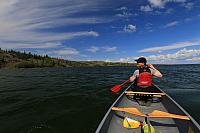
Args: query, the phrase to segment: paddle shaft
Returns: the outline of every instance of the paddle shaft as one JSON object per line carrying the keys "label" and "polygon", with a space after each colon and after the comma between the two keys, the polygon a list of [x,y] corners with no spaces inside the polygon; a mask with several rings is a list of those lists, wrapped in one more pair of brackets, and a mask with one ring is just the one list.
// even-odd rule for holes
{"label": "paddle shaft", "polygon": [[121,84],[119,85],[120,87],[127,83],[128,82],[130,81],[128,80],[125,81]]}
{"label": "paddle shaft", "polygon": [[131,114],[139,116],[146,117],[148,116],[148,118],[173,118],[186,120],[190,120],[191,119],[187,116],[178,115],[169,113],[167,112],[156,110],[155,109],[152,113],[146,114],[144,114],[141,112],[136,108],[126,108],[112,107],[112,110],[123,111],[123,112],[127,112]]}

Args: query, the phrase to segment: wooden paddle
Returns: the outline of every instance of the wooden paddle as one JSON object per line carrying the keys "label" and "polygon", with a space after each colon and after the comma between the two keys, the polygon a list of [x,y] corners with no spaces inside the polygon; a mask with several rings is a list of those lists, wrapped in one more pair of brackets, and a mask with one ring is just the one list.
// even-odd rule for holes
{"label": "wooden paddle", "polygon": [[165,112],[157,110],[152,111],[154,112],[148,114],[149,117],[154,118],[173,118],[180,119],[189,120],[191,119],[187,116],[178,115]]}
{"label": "wooden paddle", "polygon": [[136,108],[123,108],[113,107],[112,110],[115,110],[129,113],[131,114],[140,116],[144,117],[155,118],[173,118],[186,120],[190,120],[191,119],[187,116],[178,115],[169,113],[163,111],[155,110],[151,113],[147,114],[144,114],[141,112]]}
{"label": "wooden paddle", "polygon": [[142,113],[136,108],[123,108],[113,107],[112,110],[121,111],[125,112],[136,115],[140,116],[145,117],[146,115]]}

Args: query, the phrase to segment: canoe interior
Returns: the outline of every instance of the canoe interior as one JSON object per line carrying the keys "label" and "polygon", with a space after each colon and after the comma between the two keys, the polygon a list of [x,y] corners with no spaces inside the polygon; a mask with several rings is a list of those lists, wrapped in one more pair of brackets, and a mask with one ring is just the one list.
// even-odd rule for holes
{"label": "canoe interior", "polygon": [[[123,127],[122,123],[125,116],[135,120],[143,121],[144,117],[137,116],[135,115],[131,115],[131,114],[118,111],[113,111],[111,110],[112,106],[125,108],[126,107],[132,107],[136,108],[140,111],[145,114],[151,113],[154,110],[158,110],[167,112],[180,115],[186,115],[188,116],[192,119],[188,121],[187,120],[183,120],[167,118],[150,118],[150,122],[155,129],[156,133],[188,133],[189,127],[195,132],[193,133],[200,133],[200,127],[192,117],[176,103],[167,95],[162,96],[160,102],[158,98],[154,98],[153,101],[155,102],[150,101],[146,101],[146,102],[138,100],[133,99],[133,96],[126,96],[124,92],[121,95],[110,108],[102,121],[96,131],[96,133],[142,133],[142,127],[135,129],[128,129]],[[163,92],[164,93],[161,89],[156,86],[154,86],[157,90],[155,91],[159,92]],[[127,90],[131,90],[132,87],[133,89],[133,84],[126,89]]]}

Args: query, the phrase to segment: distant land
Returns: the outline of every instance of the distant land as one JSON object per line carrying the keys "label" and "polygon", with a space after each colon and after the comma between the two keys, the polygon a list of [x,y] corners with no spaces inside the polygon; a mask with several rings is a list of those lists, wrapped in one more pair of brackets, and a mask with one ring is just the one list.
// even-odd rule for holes
{"label": "distant land", "polygon": [[96,61],[73,61],[56,58],[49,57],[48,55],[43,56],[35,54],[33,54],[29,52],[28,53],[24,51],[25,52],[21,52],[12,50],[4,50],[0,48],[0,68],[35,68],[40,67],[38,68],[49,67],[86,67],[105,66],[132,66],[135,64],[131,63],[112,62]]}

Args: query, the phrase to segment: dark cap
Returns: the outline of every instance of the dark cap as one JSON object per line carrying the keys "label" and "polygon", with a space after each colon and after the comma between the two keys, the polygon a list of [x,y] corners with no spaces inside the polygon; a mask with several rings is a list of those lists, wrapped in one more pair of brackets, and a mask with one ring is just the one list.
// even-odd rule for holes
{"label": "dark cap", "polygon": [[142,57],[138,58],[137,60],[134,60],[138,63],[144,63],[146,66],[147,61],[146,58]]}

